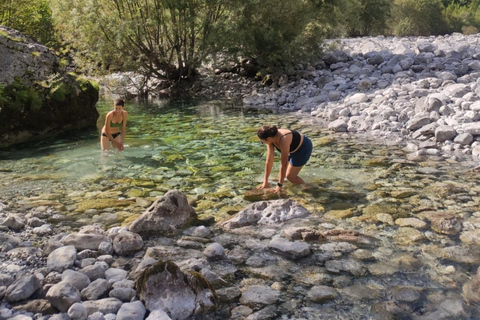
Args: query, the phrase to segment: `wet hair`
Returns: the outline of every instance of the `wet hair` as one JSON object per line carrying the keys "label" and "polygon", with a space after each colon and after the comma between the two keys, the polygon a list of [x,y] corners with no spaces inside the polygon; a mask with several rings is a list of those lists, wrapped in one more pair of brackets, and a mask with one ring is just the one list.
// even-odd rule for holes
{"label": "wet hair", "polygon": [[269,137],[274,137],[278,132],[278,130],[276,126],[266,126],[264,125],[258,129],[257,134],[258,138],[262,140],[266,140]]}
{"label": "wet hair", "polygon": [[120,99],[116,99],[114,102],[114,106],[120,106],[124,107],[124,100]]}

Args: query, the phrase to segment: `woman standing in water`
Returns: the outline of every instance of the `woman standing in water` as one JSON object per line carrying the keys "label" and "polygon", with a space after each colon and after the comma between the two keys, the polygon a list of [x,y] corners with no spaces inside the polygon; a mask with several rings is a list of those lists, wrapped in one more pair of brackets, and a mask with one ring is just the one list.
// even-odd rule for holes
{"label": "woman standing in water", "polygon": [[280,191],[283,186],[285,177],[294,184],[302,184],[306,182],[297,175],[309,159],[312,152],[313,146],[311,140],[306,136],[295,130],[283,129],[279,129],[275,126],[263,126],[257,130],[257,135],[261,142],[267,145],[267,154],[265,166],[265,171],[263,184],[258,188],[268,188],[269,184],[268,180],[274,163],[274,149],[280,150],[281,158],[279,176],[275,191]]}
{"label": "woman standing in water", "polygon": [[106,115],[105,123],[102,129],[100,139],[101,149],[105,151],[110,149],[110,142],[113,144],[111,145],[119,150],[124,150],[124,143],[126,132],[126,126],[128,117],[128,113],[124,109],[124,102],[121,98],[114,101],[114,109]]}

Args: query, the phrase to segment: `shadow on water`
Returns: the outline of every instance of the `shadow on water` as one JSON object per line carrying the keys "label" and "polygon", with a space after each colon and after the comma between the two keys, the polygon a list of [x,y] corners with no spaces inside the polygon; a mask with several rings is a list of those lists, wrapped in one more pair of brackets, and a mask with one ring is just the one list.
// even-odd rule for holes
{"label": "shadow on water", "polygon": [[99,141],[99,135],[98,131],[94,129],[89,129],[91,130],[77,131],[79,130],[67,132],[59,136],[50,137],[39,141],[35,141],[18,144],[9,148],[4,148],[0,149],[0,160],[12,160],[32,157],[33,158],[44,156],[64,150],[76,148],[94,140],[98,145]]}

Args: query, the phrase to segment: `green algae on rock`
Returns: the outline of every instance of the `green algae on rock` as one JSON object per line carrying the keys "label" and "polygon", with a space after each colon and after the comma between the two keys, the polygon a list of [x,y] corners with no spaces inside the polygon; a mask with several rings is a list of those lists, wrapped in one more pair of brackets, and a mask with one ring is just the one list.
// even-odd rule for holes
{"label": "green algae on rock", "polygon": [[90,199],[92,200],[87,200],[80,202],[77,206],[76,211],[79,212],[83,212],[89,209],[98,209],[115,208],[128,206],[135,202],[129,200],[107,199]]}
{"label": "green algae on rock", "polygon": [[244,199],[252,202],[266,200],[273,200],[283,198],[287,198],[288,194],[282,189],[280,193],[276,193],[274,189],[256,189],[256,188],[248,191],[244,193]]}

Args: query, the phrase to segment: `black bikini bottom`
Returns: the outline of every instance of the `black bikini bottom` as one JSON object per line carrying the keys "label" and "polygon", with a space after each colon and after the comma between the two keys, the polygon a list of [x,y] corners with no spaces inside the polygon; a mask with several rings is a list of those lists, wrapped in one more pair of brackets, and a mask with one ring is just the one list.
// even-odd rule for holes
{"label": "black bikini bottom", "polygon": [[[121,134],[121,132],[117,132],[117,133],[112,134],[113,139],[114,139]],[[103,133],[102,131],[102,136],[108,137],[107,136],[104,132]]]}

